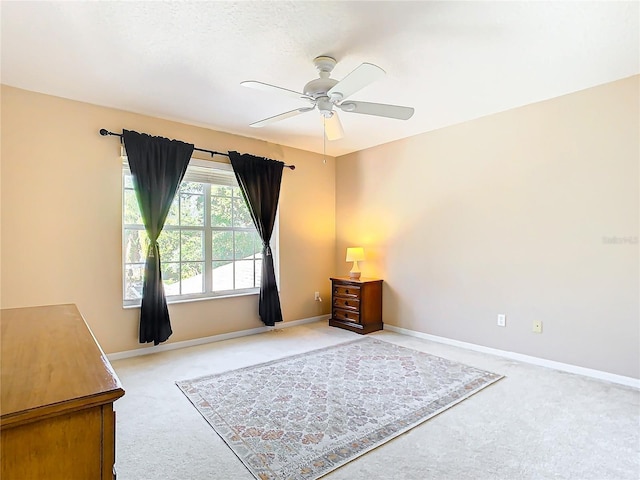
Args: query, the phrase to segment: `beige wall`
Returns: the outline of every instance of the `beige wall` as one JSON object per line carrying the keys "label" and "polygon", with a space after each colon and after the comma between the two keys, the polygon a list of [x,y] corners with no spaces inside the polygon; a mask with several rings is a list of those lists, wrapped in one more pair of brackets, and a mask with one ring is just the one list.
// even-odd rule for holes
{"label": "beige wall", "polygon": [[[344,261],[345,246],[365,245],[369,259],[361,264],[363,275],[384,277],[384,322],[403,328],[632,377],[640,377],[638,218],[639,214],[639,76],[399,141],[338,158],[336,162],[336,269],[345,275],[350,268]],[[497,313],[507,314],[507,328],[496,327]],[[533,320],[543,321],[543,334],[532,334]],[[602,237],[615,237],[636,243],[608,244]]]}
{"label": "beige wall", "polygon": [[[233,150],[275,158],[297,166],[296,171],[284,170],[280,204],[280,286],[284,320],[291,321],[328,313],[328,302],[314,303],[314,291],[320,291],[325,298],[329,298],[330,286],[328,279],[333,272],[335,245],[335,161],[329,157],[325,165],[320,155],[210,130],[2,86],[1,215],[2,246],[1,261],[1,308],[64,303],[76,303],[106,353],[145,347],[137,343],[139,309],[122,309],[121,224],[121,164],[118,138],[98,135],[100,127],[119,132],[124,128],[191,142],[200,147],[222,151]],[[258,295],[169,305],[174,333],[169,343],[263,326],[257,315]]]}
{"label": "beige wall", "polygon": [[[325,299],[330,298],[328,276],[349,272],[343,256],[347,245],[365,245],[369,259],[361,264],[364,275],[384,277],[384,322],[431,334],[634,377],[640,377],[638,243],[607,244],[602,238],[638,238],[639,77],[635,77],[341,157],[323,164],[321,156],[252,139],[2,86],[1,205],[1,308],[76,302],[107,353],[146,347],[137,344],[138,310],[121,308],[121,168],[117,138],[98,136],[100,127],[115,131],[127,128],[186,141],[222,151],[233,150],[267,156],[298,165],[294,173],[285,169],[280,202],[281,296],[285,322],[328,313],[329,302],[313,303],[313,292],[319,289]],[[173,342],[258,327],[256,295],[172,305]],[[507,314],[507,329],[495,326],[497,313]],[[543,320],[542,335],[531,333],[532,320]]]}

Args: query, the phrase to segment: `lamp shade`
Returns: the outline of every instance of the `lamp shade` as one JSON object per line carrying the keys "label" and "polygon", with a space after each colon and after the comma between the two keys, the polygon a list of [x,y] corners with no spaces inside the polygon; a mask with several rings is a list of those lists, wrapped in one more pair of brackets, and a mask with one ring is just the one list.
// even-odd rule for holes
{"label": "lamp shade", "polygon": [[363,247],[348,247],[347,250],[346,256],[346,260],[347,262],[352,261],[363,261],[365,260],[364,251]]}

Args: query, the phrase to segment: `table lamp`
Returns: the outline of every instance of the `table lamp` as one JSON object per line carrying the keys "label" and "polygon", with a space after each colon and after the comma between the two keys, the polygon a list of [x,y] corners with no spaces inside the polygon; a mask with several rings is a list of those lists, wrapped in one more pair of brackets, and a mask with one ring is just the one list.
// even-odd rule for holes
{"label": "table lamp", "polygon": [[347,247],[346,260],[347,262],[352,261],[353,263],[352,269],[349,273],[349,277],[352,279],[359,279],[361,275],[358,265],[358,261],[365,261],[364,251],[363,247]]}

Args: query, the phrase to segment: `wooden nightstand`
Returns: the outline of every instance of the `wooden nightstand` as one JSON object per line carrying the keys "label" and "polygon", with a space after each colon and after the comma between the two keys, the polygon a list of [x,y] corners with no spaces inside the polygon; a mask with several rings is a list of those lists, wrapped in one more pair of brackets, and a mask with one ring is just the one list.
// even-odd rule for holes
{"label": "wooden nightstand", "polygon": [[357,280],[346,277],[331,278],[332,284],[332,311],[329,325],[346,329],[360,334],[364,334],[383,329],[382,314],[382,279],[364,278]]}

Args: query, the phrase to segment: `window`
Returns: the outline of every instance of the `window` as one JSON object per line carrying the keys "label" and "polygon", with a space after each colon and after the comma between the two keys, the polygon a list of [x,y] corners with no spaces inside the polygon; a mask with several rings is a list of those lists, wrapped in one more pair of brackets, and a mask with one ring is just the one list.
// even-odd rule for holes
{"label": "window", "polygon": [[[162,265],[163,282],[168,302],[257,292],[260,285],[261,272],[262,242],[254,226],[247,206],[243,198],[230,165],[192,159],[158,240]],[[138,305],[141,301],[145,259],[149,243],[142,220],[133,186],[133,180],[127,164],[123,169],[123,273],[124,305]],[[273,236],[277,239],[277,224]],[[277,253],[272,245],[275,260]]]}

